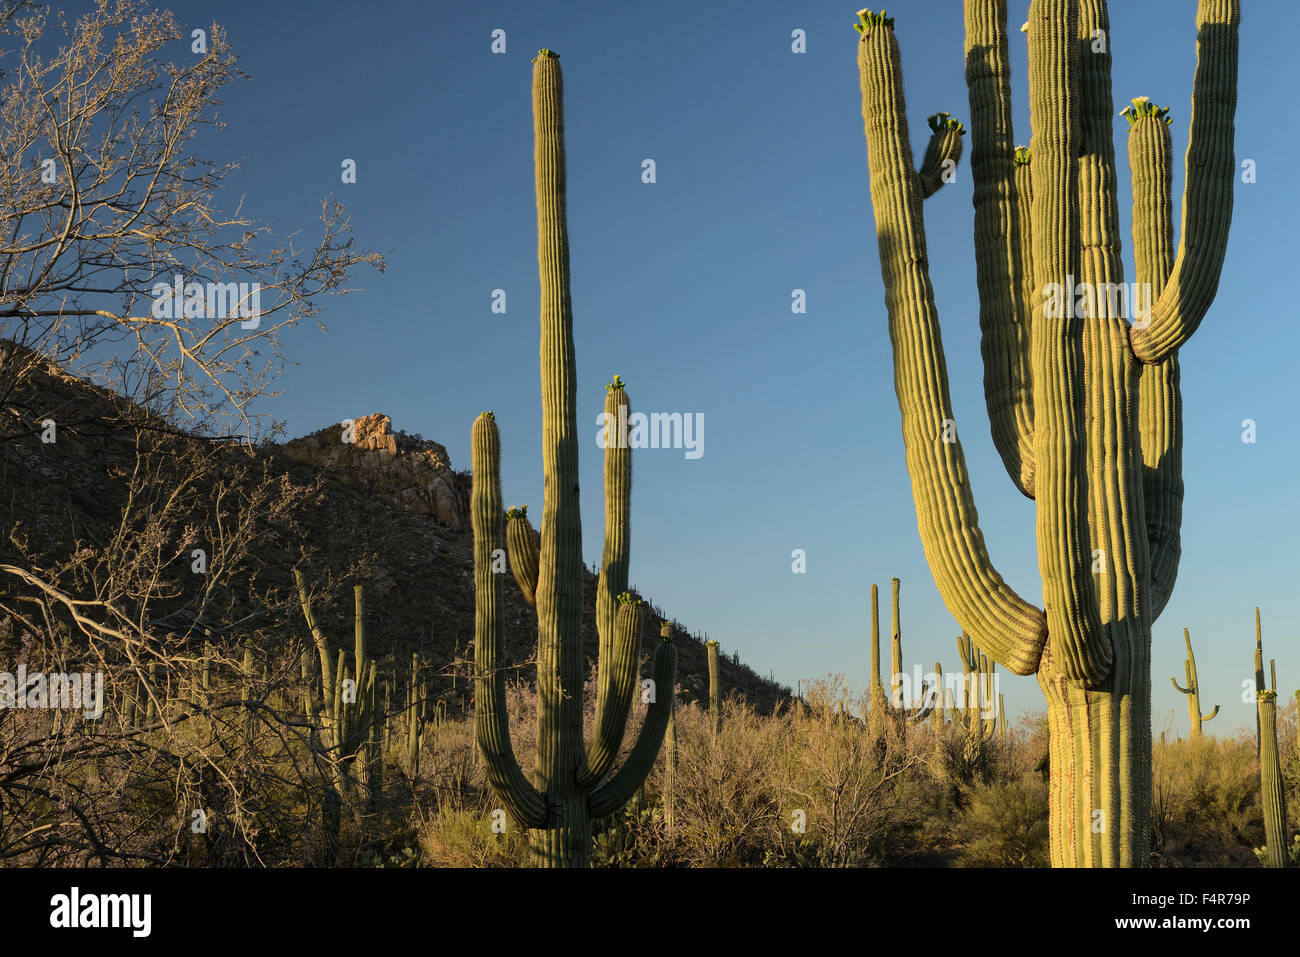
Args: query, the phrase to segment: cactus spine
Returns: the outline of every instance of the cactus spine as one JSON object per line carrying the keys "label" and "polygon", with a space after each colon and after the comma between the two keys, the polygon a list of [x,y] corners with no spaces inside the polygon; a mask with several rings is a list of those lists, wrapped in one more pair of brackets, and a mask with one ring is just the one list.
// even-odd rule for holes
{"label": "cactus spine", "polygon": [[[618,377],[607,388],[606,411],[614,410],[615,422],[605,421],[605,549],[597,599],[599,648],[596,726],[590,747],[584,749],[582,703],[584,664],[581,637],[582,560],[578,486],[578,442],[575,365],[565,205],[562,74],[556,54],[544,49],[534,61],[533,100],[541,310],[540,363],[545,487],[535,593],[538,628],[538,716],[535,784],[523,774],[510,743],[501,645],[500,596],[491,558],[506,538],[500,488],[500,439],[494,415],[485,412],[473,423],[472,505],[475,569],[476,737],[492,786],[515,820],[529,829],[532,860],[539,866],[588,866],[592,848],[591,819],[615,812],[640,787],[659,754],[673,695],[656,695],[625,765],[611,776],[635,690],[642,606],[627,593],[628,525],[630,493],[630,449],[625,430],[627,400]],[[673,688],[676,654],[666,625],[654,662],[655,687]]]}
{"label": "cactus spine", "polygon": [[1202,715],[1200,708],[1199,682],[1196,664],[1188,630],[1184,628],[1184,633],[1187,655],[1185,662],[1185,672],[1186,688],[1179,686],[1175,678],[1171,676],[1170,680],[1176,690],[1188,696],[1188,705],[1191,724],[1191,739],[1196,740],[1202,739],[1202,722],[1210,720],[1218,714],[1220,705],[1215,705],[1213,711],[1207,715]]}
{"label": "cactus spine", "polygon": [[719,734],[721,727],[721,688],[719,658],[719,643],[715,640],[706,641],[709,682],[709,707],[712,731],[715,738]]}
{"label": "cactus spine", "polygon": [[1266,843],[1261,855],[1263,865],[1272,868],[1286,868],[1291,864],[1286,831],[1287,811],[1277,736],[1276,715],[1276,679],[1274,662],[1270,659],[1271,687],[1263,687],[1262,650],[1262,639],[1259,628],[1259,611],[1256,607],[1257,645],[1256,649],[1257,693],[1257,715],[1260,731],[1259,741],[1260,749],[1259,757],[1261,793]]}
{"label": "cactus spine", "polygon": [[[893,20],[864,11],[859,18],[858,58],[875,219],[906,452],[921,538],[936,584],[950,612],[995,660],[1019,675],[1035,674],[1049,702],[1051,859],[1054,866],[1143,866],[1150,861],[1150,628],[1172,589],[1179,554],[1180,418],[1176,350],[1191,337],[1213,300],[1226,247],[1234,178],[1233,131],[1236,94],[1238,0],[1199,0],[1196,71],[1180,246],[1163,286],[1140,324],[1130,325],[1114,294],[1079,298],[1087,317],[1075,315],[1073,282],[1121,283],[1110,86],[1112,37],[1105,0],[1031,0],[1028,23],[1031,142],[1027,154],[1013,149],[1005,0],[965,0],[967,83],[970,98],[976,258],[987,404],[994,441],[1013,484],[1035,502],[1043,610],[1013,592],[992,564],[983,539],[953,412],[926,251],[921,177],[913,167]],[[1164,178],[1135,168],[1133,198],[1151,214],[1133,218],[1140,281],[1152,281],[1153,204],[1170,202]],[[1131,120],[1130,151],[1149,163],[1164,117],[1140,114]],[[1096,31],[1108,41],[1102,52],[1089,52]]]}

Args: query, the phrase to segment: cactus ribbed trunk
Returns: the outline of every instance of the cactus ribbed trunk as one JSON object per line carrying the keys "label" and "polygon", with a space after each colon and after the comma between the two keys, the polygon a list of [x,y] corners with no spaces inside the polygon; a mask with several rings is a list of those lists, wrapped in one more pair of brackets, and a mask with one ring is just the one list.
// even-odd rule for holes
{"label": "cactus ribbed trunk", "polygon": [[[533,832],[534,862],[544,866],[588,866],[590,851],[590,834],[584,795],[575,782],[584,762],[582,707],[584,673],[581,643],[582,562],[578,483],[578,437],[576,415],[576,366],[573,342],[565,200],[565,166],[561,72],[556,58],[539,57],[534,75],[533,101],[541,316],[540,356],[544,498],[537,593],[538,629],[538,710],[536,786],[548,795],[556,837],[548,838]],[[584,823],[588,825],[586,846],[572,836]]]}
{"label": "cactus ribbed trunk", "polygon": [[[893,20],[866,10],[859,13],[859,65],[874,210],[902,426],[921,540],[937,586],[950,612],[994,660],[1017,674],[1036,674],[1049,706],[1051,861],[1056,866],[1140,866],[1149,860],[1151,623],[1167,601],[1178,564],[1182,488],[1177,349],[1190,337],[1214,298],[1231,212],[1238,0],[1199,0],[1196,74],[1181,244],[1171,269],[1167,174],[1158,131],[1143,126],[1164,119],[1141,106],[1130,115],[1138,275],[1159,294],[1129,298],[1122,281],[1110,86],[1112,37],[1104,0],[1032,0],[1028,15],[1030,148],[1013,150],[1005,0],[965,0],[966,72],[972,116],[976,259],[988,410],[996,446],[1016,487],[1035,502],[1042,611],[1009,589],[986,552],[955,422],[928,264],[922,205],[927,186],[913,164]],[[965,647],[967,672],[993,674]]]}
{"label": "cactus ribbed trunk", "polygon": [[902,696],[902,674],[903,670],[899,598],[900,582],[899,578],[891,578],[891,663],[890,686],[890,706],[900,713],[906,706]]}
{"label": "cactus ribbed trunk", "polygon": [[1256,624],[1257,718],[1260,730],[1259,739],[1259,760],[1262,806],[1266,843],[1263,860],[1264,866],[1271,868],[1285,868],[1291,865],[1287,828],[1286,796],[1277,737],[1276,708],[1276,676],[1275,663],[1270,659],[1271,683],[1269,688],[1263,687],[1262,646],[1259,611],[1256,607]]}
{"label": "cactus ribbed trunk", "polygon": [[710,722],[715,739],[721,728],[721,686],[719,668],[719,643],[715,640],[706,641],[709,682],[709,700]]}
{"label": "cactus ribbed trunk", "polygon": [[1273,868],[1289,867],[1289,852],[1286,829],[1286,804],[1276,731],[1276,691],[1263,691],[1257,692],[1257,714],[1261,730],[1260,781],[1266,844],[1266,866]]}
{"label": "cactus ribbed trunk", "polygon": [[675,721],[675,700],[669,713],[664,750],[665,757],[662,800],[665,827],[671,831],[675,825],[675,796],[677,745]]}

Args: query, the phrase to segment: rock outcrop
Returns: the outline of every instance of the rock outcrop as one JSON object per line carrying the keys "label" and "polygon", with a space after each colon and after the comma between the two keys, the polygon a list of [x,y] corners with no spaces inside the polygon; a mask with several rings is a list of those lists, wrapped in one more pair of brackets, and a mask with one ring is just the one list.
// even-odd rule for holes
{"label": "rock outcrop", "polygon": [[429,515],[451,528],[460,529],[468,524],[468,501],[459,479],[452,469],[446,448],[439,443],[391,430],[391,418],[379,412],[352,420],[350,429],[339,423],[282,445],[282,451],[296,461],[328,469],[338,479],[417,513]]}

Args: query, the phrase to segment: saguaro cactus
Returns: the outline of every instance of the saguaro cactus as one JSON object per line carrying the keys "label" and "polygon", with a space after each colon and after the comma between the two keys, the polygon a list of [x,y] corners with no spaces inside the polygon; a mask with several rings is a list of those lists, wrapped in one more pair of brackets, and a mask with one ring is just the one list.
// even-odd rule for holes
{"label": "saguaro cactus", "polygon": [[334,786],[342,797],[351,799],[354,773],[364,791],[366,805],[372,812],[377,808],[382,784],[382,750],[379,743],[379,729],[376,689],[376,662],[366,652],[364,585],[354,585],[354,654],[350,669],[345,649],[339,648],[336,659],[330,649],[328,640],[316,620],[304,579],[299,570],[294,568],[293,573],[301,607],[319,657],[321,672],[319,688],[308,682],[305,705],[309,718],[320,723],[322,743],[329,757]]}
{"label": "saguaro cactus", "polygon": [[719,642],[715,640],[710,640],[706,642],[709,683],[709,702],[710,722],[715,738],[721,729],[721,688],[719,658]]}
{"label": "saguaro cactus", "polygon": [[900,710],[906,706],[902,696],[902,674],[903,668],[901,638],[900,607],[899,603],[900,579],[891,577],[891,664],[890,687],[890,704],[893,709]]}
{"label": "saguaro cactus", "polygon": [[[491,784],[515,820],[531,830],[532,860],[540,866],[588,866],[592,848],[591,819],[615,812],[641,786],[660,749],[672,705],[676,658],[669,623],[664,622],[653,674],[656,689],[640,734],[624,766],[611,775],[637,684],[637,660],[643,607],[627,593],[631,451],[625,430],[628,402],[618,377],[607,388],[605,444],[605,548],[596,601],[599,642],[597,713],[592,745],[584,749],[582,708],[584,671],[581,630],[583,575],[578,485],[578,430],[566,215],[561,71],[556,54],[543,49],[534,61],[533,100],[541,310],[540,361],[545,489],[535,593],[538,627],[538,709],[536,785],[523,774],[511,747],[506,709],[498,583],[492,560],[506,539],[500,489],[500,441],[494,414],[482,413],[473,426],[472,501],[476,602],[476,735]],[[520,562],[514,569],[527,578],[527,566]]]}
{"label": "saguaro cactus", "polygon": [[1276,675],[1274,662],[1270,659],[1271,683],[1269,688],[1263,687],[1262,652],[1262,637],[1259,632],[1259,616],[1257,607],[1256,612],[1257,640],[1256,660],[1257,668],[1257,716],[1259,727],[1261,800],[1267,846],[1257,851],[1264,866],[1274,868],[1285,868],[1291,864],[1286,831],[1287,812],[1277,735],[1276,712]]}
{"label": "saguaro cactus", "polygon": [[858,57],[874,211],[904,438],[921,538],[936,584],[950,612],[996,661],[1018,675],[1036,674],[1049,704],[1051,861],[1056,866],[1144,865],[1150,860],[1150,628],[1169,598],[1177,568],[1182,487],[1177,349],[1191,337],[1213,300],[1226,247],[1235,169],[1233,146],[1239,10],[1238,0],[1199,0],[1196,68],[1180,244],[1173,264],[1167,122],[1140,110],[1130,116],[1129,151],[1134,161],[1134,240],[1138,284],[1151,283],[1152,296],[1136,298],[1130,326],[1120,253],[1110,82],[1112,36],[1105,0],[1031,0],[1028,19],[1030,143],[1027,153],[1014,147],[1005,0],[964,0],[966,73],[969,94],[976,262],[987,405],[995,445],[1015,486],[1035,503],[1043,608],[1034,607],[1007,584],[991,561],[981,531],[952,405],[929,268],[922,210],[924,184],[913,164],[894,20],[864,10],[859,16]]}
{"label": "saguaro cactus", "polygon": [[877,585],[872,584],[870,588],[871,614],[870,657],[870,671],[869,708],[872,713],[881,713],[885,707],[886,697],[880,675],[880,637],[879,614],[879,597]]}
{"label": "saguaro cactus", "polygon": [[1202,739],[1202,722],[1213,719],[1220,711],[1219,705],[1215,705],[1213,711],[1207,715],[1202,715],[1200,703],[1198,673],[1188,631],[1185,627],[1184,634],[1187,652],[1185,663],[1185,672],[1186,688],[1179,686],[1175,678],[1171,676],[1170,680],[1176,690],[1188,696],[1188,705],[1191,724],[1191,738],[1197,740]]}

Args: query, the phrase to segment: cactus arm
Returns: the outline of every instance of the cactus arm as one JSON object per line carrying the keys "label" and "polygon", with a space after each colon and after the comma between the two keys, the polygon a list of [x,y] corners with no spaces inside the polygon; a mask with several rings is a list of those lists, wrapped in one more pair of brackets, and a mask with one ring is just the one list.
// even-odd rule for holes
{"label": "cactus arm", "polygon": [[1197,12],[1197,63],[1194,77],[1179,247],[1173,270],[1146,323],[1133,325],[1129,335],[1133,354],[1145,364],[1159,363],[1183,345],[1194,333],[1214,299],[1226,251],[1233,204],[1233,190],[1236,171],[1234,152],[1234,118],[1237,95],[1239,0],[1199,0]]}
{"label": "cactus arm", "polygon": [[594,787],[612,768],[623,740],[627,720],[637,686],[637,666],[642,626],[642,603],[626,593],[620,594],[614,638],[603,652],[600,667],[602,687],[598,693],[593,738],[587,752],[587,766],[578,774],[578,785],[585,788]]}
{"label": "cactus arm", "polygon": [[539,563],[537,537],[527,517],[527,505],[510,508],[507,512],[506,541],[510,567],[526,603],[533,607],[536,602],[536,589]]}
{"label": "cactus arm", "polygon": [[963,708],[968,722],[974,707],[974,697],[977,692],[971,676],[976,672],[978,660],[972,640],[964,632],[957,638],[957,646],[962,664],[963,674]]}
{"label": "cactus arm", "polygon": [[[1114,143],[1115,110],[1111,91],[1112,33],[1105,0],[1079,0],[1076,45],[1079,51],[1079,156],[1076,160],[1080,242],[1079,277],[1094,289],[1092,318],[1081,318],[1084,393],[1085,467],[1090,555],[1104,554],[1106,560],[1091,570],[1101,629],[1087,647],[1099,666],[1115,648],[1129,661],[1149,644],[1149,621],[1139,610],[1149,608],[1150,568],[1144,507],[1141,443],[1138,431],[1141,364],[1134,360],[1127,346],[1127,295],[1118,293],[1124,281]],[[1104,48],[1094,53],[1091,38],[1098,34],[1107,38]],[[1112,687],[1125,688],[1135,680],[1127,673]]]}
{"label": "cactus arm", "polygon": [[663,636],[654,659],[653,677],[656,689],[667,689],[667,694],[658,694],[650,704],[639,734],[624,765],[610,778],[591,792],[588,805],[590,815],[594,818],[606,816],[619,809],[641,787],[658,756],[673,707],[676,670],[676,650],[670,639],[670,625],[665,621],[662,632]]}
{"label": "cactus arm", "polygon": [[[1170,676],[1171,683],[1177,691],[1185,695],[1193,693],[1191,687],[1185,688],[1179,686],[1176,680],[1173,676]],[[1190,678],[1189,681],[1190,686]]]}
{"label": "cactus arm", "polygon": [[292,573],[302,609],[320,659],[322,670],[322,689],[324,697],[327,702],[333,698],[335,683],[334,671],[327,640],[317,623],[313,613],[311,603],[302,574],[299,569],[294,568]]}
{"label": "cactus arm", "polygon": [[963,147],[962,138],[965,133],[963,125],[946,113],[938,113],[928,118],[932,134],[918,173],[923,198],[929,198],[946,183],[945,174],[956,166],[960,159]]}
{"label": "cactus arm", "polygon": [[[1068,309],[1051,310],[1045,306],[1035,314],[1031,353],[1034,406],[1038,558],[1055,672],[1086,686],[1097,686],[1109,674],[1113,653],[1100,624],[1091,569],[1084,481],[1084,395],[1082,386],[1081,319]],[[1029,94],[1034,187],[1031,228],[1035,246],[1035,287],[1044,291],[1078,273],[1077,163],[1080,144],[1075,122],[1078,94],[1077,2],[1066,0],[1032,0],[1029,13]]]}
{"label": "cactus arm", "polygon": [[1210,714],[1201,716],[1201,721],[1208,721],[1216,717],[1220,710],[1220,706],[1216,704]]}
{"label": "cactus arm", "polygon": [[932,697],[933,690],[930,686],[930,682],[923,680],[921,703],[915,711],[910,717],[913,724],[920,724],[930,717],[934,709],[934,705]]}
{"label": "cactus arm", "polygon": [[496,422],[491,413],[482,413],[474,423],[472,435],[472,479],[471,506],[474,543],[475,613],[475,734],[492,787],[515,819],[529,827],[541,827],[547,819],[547,806],[541,794],[525,776],[514,755],[509,733],[500,615],[500,590],[492,564],[493,552],[503,544],[503,517],[500,488],[500,443]]}
{"label": "cactus arm", "polygon": [[361,678],[365,672],[365,666],[367,661],[365,635],[365,600],[363,584],[355,584],[354,589],[354,645],[355,667],[358,678],[358,693],[360,693]]}
{"label": "cactus arm", "polygon": [[[1178,354],[1172,353],[1160,363],[1141,365],[1139,391],[1139,428],[1143,469],[1143,495],[1150,560],[1150,598],[1153,622],[1159,617],[1172,594],[1181,554],[1181,527],[1184,490],[1182,474],[1182,408]],[[1137,289],[1143,290],[1144,310],[1150,308],[1153,298],[1160,297],[1174,265],[1172,213],[1172,146],[1166,110],[1141,97],[1123,112],[1130,124],[1128,147],[1132,187],[1132,233]]]}
{"label": "cactus arm", "polygon": [[343,686],[347,678],[346,652],[342,649],[338,650],[335,668],[335,681],[332,694],[332,704],[330,730],[332,747],[339,749],[335,757],[341,756],[341,749],[346,739],[347,733],[347,713],[343,700]]}
{"label": "cactus arm", "polygon": [[858,55],[873,208],[875,215],[903,434],[919,529],[928,564],[947,608],[964,628],[980,636],[994,656],[1016,674],[1034,673],[1047,636],[1046,619],[1041,611],[1012,591],[991,563],[980,527],[960,441],[945,441],[953,415],[939,326],[928,272],[919,183],[912,167],[897,45],[892,27],[886,22],[863,23]]}
{"label": "cactus arm", "polygon": [[596,598],[598,646],[596,722],[592,741],[587,750],[586,765],[579,775],[580,786],[595,785],[613,766],[622,739],[636,681],[636,669],[641,630],[639,611],[625,623],[621,603],[633,600],[627,594],[630,544],[631,449],[624,434],[631,410],[622,380],[616,375],[607,388],[604,407],[606,446],[604,452],[605,540]]}
{"label": "cactus arm", "polygon": [[1254,656],[1255,686],[1257,691],[1266,690],[1263,667],[1262,644],[1262,634],[1260,614],[1258,605],[1255,610],[1256,644]]}
{"label": "cactus arm", "polygon": [[966,77],[970,107],[975,248],[985,395],[993,441],[1013,483],[1026,497],[1034,498],[1033,407],[1029,354],[1031,300],[1025,293],[1026,278],[1032,291],[1029,233],[1027,164],[1018,163],[1014,144],[1005,0],[964,2]]}

